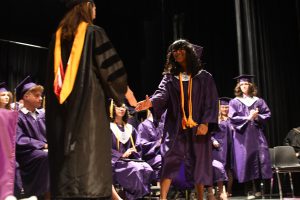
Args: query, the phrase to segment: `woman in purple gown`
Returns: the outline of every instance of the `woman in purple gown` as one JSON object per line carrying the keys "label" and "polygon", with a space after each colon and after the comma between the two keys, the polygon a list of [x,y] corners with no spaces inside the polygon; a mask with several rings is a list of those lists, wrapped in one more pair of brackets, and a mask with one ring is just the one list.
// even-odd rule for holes
{"label": "woman in purple gown", "polygon": [[154,176],[154,172],[150,165],[142,161],[135,144],[137,133],[133,126],[127,123],[128,115],[125,105],[118,107],[113,105],[111,109],[111,116],[114,121],[110,123],[110,127],[112,132],[112,161],[113,175],[114,181],[124,188],[125,195],[128,200],[134,200],[138,198],[141,198],[150,192],[150,184]]}
{"label": "woman in purple gown", "polygon": [[255,198],[255,194],[259,195],[259,193],[252,190],[252,182],[257,179],[256,184],[262,179],[270,179],[272,176],[271,164],[267,141],[264,135],[264,127],[267,120],[271,117],[271,113],[265,101],[261,98],[256,97],[257,91],[255,86],[251,81],[252,75],[241,75],[235,78],[238,82],[235,88],[235,98],[229,102],[229,114],[230,122],[234,129],[233,138],[233,170],[237,180],[241,183],[247,183],[248,187],[248,199]]}
{"label": "woman in purple gown", "polygon": [[211,75],[206,71],[202,69],[200,58],[203,47],[193,45],[185,40],[179,39],[169,46],[167,57],[167,61],[165,65],[164,76],[158,88],[150,99],[147,95],[144,101],[138,102],[136,110],[144,110],[152,107],[154,116],[158,118],[167,110],[166,114],[164,131],[162,141],[162,152],[161,191],[160,199],[167,199],[167,194],[172,180],[178,175],[181,166],[186,160],[189,163],[184,170],[191,171],[186,174],[191,174],[198,193],[198,199],[203,199],[204,185],[212,185],[212,160],[211,156],[212,150],[211,135],[210,133],[212,125],[218,124],[218,96],[214,81]]}
{"label": "woman in purple gown", "polygon": [[[227,200],[227,195],[223,189],[223,181],[229,181],[229,184],[232,184],[232,177],[228,176],[228,168],[230,171],[230,150],[232,130],[228,119],[229,105],[230,98],[226,97],[221,97],[219,100],[220,104],[219,117],[219,127],[217,131],[212,132],[212,137],[213,149],[212,153],[213,161],[213,177],[214,183],[217,183],[218,188],[217,199],[222,200]],[[211,186],[208,189],[207,199],[211,200],[215,199]]]}

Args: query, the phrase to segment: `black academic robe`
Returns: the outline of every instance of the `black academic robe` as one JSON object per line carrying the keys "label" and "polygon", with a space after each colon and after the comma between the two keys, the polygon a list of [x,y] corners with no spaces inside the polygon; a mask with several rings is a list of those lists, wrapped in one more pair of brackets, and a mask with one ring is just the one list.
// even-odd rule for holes
{"label": "black academic robe", "polygon": [[[127,77],[123,64],[105,33],[103,29],[94,25],[89,25],[87,29],[82,53],[77,75],[73,89],[70,95],[63,104],[59,104],[59,102],[53,91],[54,73],[54,56],[55,36],[50,44],[49,55],[49,66],[47,70],[46,89],[46,123],[49,151],[51,190],[51,194],[53,198],[95,198],[110,197],[112,189],[111,148],[111,135],[108,118],[106,101],[109,97],[114,99],[117,104],[122,103],[127,87]],[[70,50],[66,46],[62,46],[62,58],[64,62],[63,55]]]}

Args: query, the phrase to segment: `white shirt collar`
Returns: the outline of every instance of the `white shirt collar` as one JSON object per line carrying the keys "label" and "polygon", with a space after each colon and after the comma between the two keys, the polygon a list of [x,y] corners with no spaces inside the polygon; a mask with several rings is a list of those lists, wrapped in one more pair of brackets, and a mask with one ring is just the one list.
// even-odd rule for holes
{"label": "white shirt collar", "polygon": [[23,107],[22,106],[21,111],[26,115],[29,113],[35,120],[37,118],[37,114],[39,114],[39,112],[36,108],[34,112],[29,111],[27,108]]}
{"label": "white shirt collar", "polygon": [[[188,76],[185,72],[180,74],[182,74],[182,81],[189,81],[189,74]],[[175,76],[178,80],[179,80],[179,76]]]}

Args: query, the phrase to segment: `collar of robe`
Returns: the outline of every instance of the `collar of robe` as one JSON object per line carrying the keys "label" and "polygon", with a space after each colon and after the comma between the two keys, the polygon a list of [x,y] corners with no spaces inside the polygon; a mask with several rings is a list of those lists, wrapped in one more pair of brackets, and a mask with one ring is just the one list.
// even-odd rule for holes
{"label": "collar of robe", "polygon": [[260,98],[253,96],[255,97],[251,97],[248,96],[244,97],[236,97],[237,99],[248,107],[250,107],[254,103]]}
{"label": "collar of robe", "polygon": [[33,112],[30,111],[26,108],[24,107],[19,110],[25,114],[25,115],[29,114],[31,116],[36,120],[37,118],[37,116],[39,113],[38,109],[34,109],[36,110]]}
{"label": "collar of robe", "polygon": [[84,44],[85,36],[88,23],[82,21],[77,28],[71,51],[65,71],[63,65],[61,55],[61,28],[57,29],[56,36],[54,54],[54,92],[58,99],[60,104],[64,103],[64,102],[70,94],[72,92],[77,73]]}
{"label": "collar of robe", "polygon": [[191,75],[188,75],[188,82],[189,80],[188,87],[188,118],[187,118],[184,107],[184,93],[182,79],[183,79],[182,76],[183,76],[181,72],[179,75],[180,88],[181,106],[182,116],[182,125],[183,129],[190,128],[192,128],[198,125],[193,119],[192,114],[192,80]]}
{"label": "collar of robe", "polygon": [[120,146],[120,141],[122,144],[126,144],[129,140],[130,138],[132,146],[135,150],[136,152],[135,146],[132,135],[133,129],[132,125],[131,125],[127,123],[124,126],[124,131],[121,131],[117,125],[116,123],[112,123],[111,121],[110,126],[110,128],[115,136],[117,140],[117,147],[119,152]]}

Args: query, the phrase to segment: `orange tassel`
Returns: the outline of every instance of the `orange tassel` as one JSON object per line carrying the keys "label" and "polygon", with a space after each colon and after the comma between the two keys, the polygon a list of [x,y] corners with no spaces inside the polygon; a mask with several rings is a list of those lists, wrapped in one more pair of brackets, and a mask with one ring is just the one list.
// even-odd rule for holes
{"label": "orange tassel", "polygon": [[183,88],[182,77],[181,73],[179,74],[180,88],[181,105],[182,115],[182,128],[185,129],[188,127],[188,128],[192,128],[198,125],[193,119],[192,116],[192,110],[193,112],[192,105],[192,79],[190,74],[189,76],[188,93],[188,119],[187,119],[184,108],[184,93]]}

